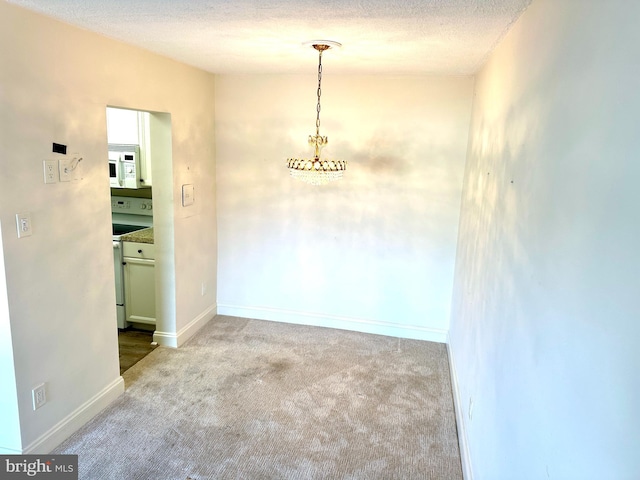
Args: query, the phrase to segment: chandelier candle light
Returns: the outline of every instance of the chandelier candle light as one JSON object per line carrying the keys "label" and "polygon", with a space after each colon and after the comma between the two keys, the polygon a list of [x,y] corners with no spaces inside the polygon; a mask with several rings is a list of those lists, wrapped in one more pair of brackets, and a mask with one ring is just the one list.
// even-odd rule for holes
{"label": "chandelier candle light", "polygon": [[324,51],[329,49],[333,46],[341,47],[340,43],[323,40],[311,42],[311,46],[319,52],[317,102],[316,130],[315,135],[310,135],[308,139],[310,145],[314,146],[314,159],[300,159],[288,158],[287,163],[291,176],[308,183],[315,185],[322,185],[338,179],[342,177],[348,162],[341,160],[320,160],[320,151],[328,142],[328,137],[320,135],[320,113],[321,107],[320,103],[321,93],[322,67],[322,55]]}

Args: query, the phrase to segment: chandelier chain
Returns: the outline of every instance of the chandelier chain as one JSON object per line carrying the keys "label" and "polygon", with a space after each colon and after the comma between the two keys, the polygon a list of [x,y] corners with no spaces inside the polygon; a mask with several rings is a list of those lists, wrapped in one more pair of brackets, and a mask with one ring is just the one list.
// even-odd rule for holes
{"label": "chandelier chain", "polygon": [[319,50],[319,58],[318,73],[317,102],[317,107],[316,130],[316,136],[319,136],[320,122],[320,116],[321,106],[320,102],[321,96],[321,91],[322,69],[322,50]]}

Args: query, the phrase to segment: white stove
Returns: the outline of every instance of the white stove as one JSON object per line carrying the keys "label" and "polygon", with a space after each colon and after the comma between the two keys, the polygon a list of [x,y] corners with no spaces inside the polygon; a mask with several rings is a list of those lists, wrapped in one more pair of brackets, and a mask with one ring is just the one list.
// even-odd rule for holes
{"label": "white stove", "polygon": [[123,329],[129,326],[125,316],[125,298],[123,280],[124,276],[123,272],[122,235],[153,226],[153,209],[152,200],[139,198],[129,197],[111,196],[113,242],[117,316],[117,322],[118,328]]}

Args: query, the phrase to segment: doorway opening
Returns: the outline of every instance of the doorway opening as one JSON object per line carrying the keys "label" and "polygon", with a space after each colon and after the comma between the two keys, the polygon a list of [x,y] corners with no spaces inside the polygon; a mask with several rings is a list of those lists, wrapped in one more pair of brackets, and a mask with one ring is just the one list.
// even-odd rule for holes
{"label": "doorway opening", "polygon": [[109,105],[106,109],[109,160],[116,302],[116,315],[121,363],[121,373],[154,349],[164,338],[175,336],[175,294],[173,242],[173,199],[171,114]]}

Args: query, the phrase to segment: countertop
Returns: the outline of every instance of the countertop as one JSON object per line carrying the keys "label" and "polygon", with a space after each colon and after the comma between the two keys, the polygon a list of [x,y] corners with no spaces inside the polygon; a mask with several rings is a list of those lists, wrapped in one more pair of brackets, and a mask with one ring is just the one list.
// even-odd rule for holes
{"label": "countertop", "polygon": [[153,227],[150,227],[127,234],[121,236],[121,241],[142,243],[153,244],[154,242],[154,231]]}

